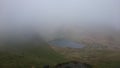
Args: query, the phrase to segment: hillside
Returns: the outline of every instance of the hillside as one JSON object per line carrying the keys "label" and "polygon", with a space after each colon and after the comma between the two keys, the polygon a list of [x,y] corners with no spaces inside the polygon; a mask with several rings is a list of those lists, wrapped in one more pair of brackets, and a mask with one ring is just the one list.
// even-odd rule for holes
{"label": "hillside", "polygon": [[48,44],[37,35],[35,34],[30,34],[29,33],[29,37],[27,37],[28,35],[26,34],[27,36],[22,37],[24,36],[22,35],[20,36],[16,35],[15,37],[15,35],[7,37],[8,38],[4,38],[4,40],[2,40],[0,47],[0,68],[32,68],[32,67],[36,68],[40,68],[44,65],[48,64],[52,65],[65,61],[62,56],[57,53],[53,50],[52,50]]}
{"label": "hillside", "polygon": [[[109,28],[107,29],[103,28],[99,29],[99,28],[88,30],[81,32],[80,31],[80,30],[76,28],[77,29],[70,28],[66,30],[65,29],[66,33],[61,31],[61,35],[63,33],[64,37],[63,40],[64,38],[70,40],[80,43],[86,46],[83,48],[65,48],[57,46],[51,46],[53,49],[62,54],[68,59],[75,60],[82,62],[85,62],[90,64],[94,67],[92,68],[120,68],[120,57],[119,59],[120,55],[120,31],[118,30],[111,29]],[[61,40],[61,37],[60,38]]]}

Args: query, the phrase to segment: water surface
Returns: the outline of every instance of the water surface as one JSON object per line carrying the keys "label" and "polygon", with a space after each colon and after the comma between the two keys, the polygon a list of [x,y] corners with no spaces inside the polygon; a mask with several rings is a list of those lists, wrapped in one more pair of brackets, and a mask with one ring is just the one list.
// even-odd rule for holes
{"label": "water surface", "polygon": [[51,41],[50,43],[56,46],[64,47],[75,48],[83,48],[85,46],[82,44],[78,43],[68,40],[53,40],[55,41]]}

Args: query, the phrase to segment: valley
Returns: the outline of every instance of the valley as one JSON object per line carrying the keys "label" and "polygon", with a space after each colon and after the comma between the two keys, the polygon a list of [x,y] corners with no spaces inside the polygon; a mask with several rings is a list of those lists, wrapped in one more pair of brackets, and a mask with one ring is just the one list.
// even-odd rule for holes
{"label": "valley", "polygon": [[[91,41],[93,39],[89,39],[90,41],[86,40],[85,39],[83,43],[83,41],[81,42],[84,46],[84,48],[73,48],[67,47],[55,46],[51,46],[55,51],[65,56],[66,59],[78,61],[87,63],[92,65],[93,67],[94,68],[119,68],[120,66],[120,57],[119,59],[120,55],[120,50],[119,45],[113,46],[113,44],[109,44],[108,46],[108,43],[104,42],[105,43],[101,42],[103,43],[98,43],[96,39],[96,41]],[[109,41],[110,40],[104,39],[105,40]],[[118,41],[117,43],[119,43]],[[100,42],[100,39],[99,40]]]}

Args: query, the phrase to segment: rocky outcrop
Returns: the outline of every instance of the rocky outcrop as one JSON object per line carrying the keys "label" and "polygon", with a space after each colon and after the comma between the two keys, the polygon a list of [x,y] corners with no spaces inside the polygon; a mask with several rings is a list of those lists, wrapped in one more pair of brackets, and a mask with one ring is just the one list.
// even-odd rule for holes
{"label": "rocky outcrop", "polygon": [[[75,61],[71,61],[69,62],[62,63],[55,65],[57,66],[52,67],[53,68],[92,68],[92,66],[86,63],[82,63]],[[43,68],[51,68],[50,66],[46,65],[48,66],[44,66]]]}
{"label": "rocky outcrop", "polygon": [[92,68],[92,66],[88,64],[84,63],[81,63],[76,61],[72,61],[70,62],[62,63],[55,66],[55,68]]}

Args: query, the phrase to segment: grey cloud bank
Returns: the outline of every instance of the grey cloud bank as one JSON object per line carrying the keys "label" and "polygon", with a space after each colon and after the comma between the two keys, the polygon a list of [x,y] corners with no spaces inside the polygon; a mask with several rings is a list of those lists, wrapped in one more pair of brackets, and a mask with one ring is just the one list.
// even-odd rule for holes
{"label": "grey cloud bank", "polygon": [[62,28],[63,30],[67,28],[68,27],[72,29],[72,27],[75,27],[76,25],[80,28],[76,28],[79,30],[81,29],[82,30],[92,28],[102,27],[106,27],[107,28],[106,26],[117,29],[120,29],[119,24],[120,26],[120,1],[118,0],[1,0],[0,3],[0,10],[1,8],[0,15],[0,31],[14,31],[28,29],[32,29],[32,28],[41,33],[41,35],[46,36],[44,37],[51,36],[58,30]]}

